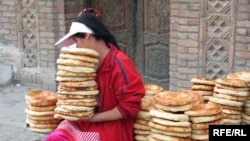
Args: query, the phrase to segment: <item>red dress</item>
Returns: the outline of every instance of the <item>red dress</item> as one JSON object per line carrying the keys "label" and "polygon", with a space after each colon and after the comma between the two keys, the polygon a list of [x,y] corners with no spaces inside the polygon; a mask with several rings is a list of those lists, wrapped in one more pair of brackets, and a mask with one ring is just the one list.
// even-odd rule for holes
{"label": "red dress", "polygon": [[[133,133],[133,129],[136,116],[140,110],[141,98],[145,95],[145,91],[143,82],[140,75],[135,68],[131,60],[122,52],[112,45],[110,45],[110,49],[108,53],[101,64],[97,72],[97,76],[96,80],[98,84],[99,90],[100,92],[97,98],[98,107],[96,112],[102,112],[113,109],[116,106],[124,118],[119,120],[114,121],[100,122],[80,122],[80,121],[76,123],[81,131],[87,133],[92,132],[93,134],[98,133],[98,137],[102,141],[134,141]],[[74,131],[66,131],[62,129],[57,129],[62,131],[67,134],[68,138],[71,138],[72,141],[76,139],[75,135]]]}

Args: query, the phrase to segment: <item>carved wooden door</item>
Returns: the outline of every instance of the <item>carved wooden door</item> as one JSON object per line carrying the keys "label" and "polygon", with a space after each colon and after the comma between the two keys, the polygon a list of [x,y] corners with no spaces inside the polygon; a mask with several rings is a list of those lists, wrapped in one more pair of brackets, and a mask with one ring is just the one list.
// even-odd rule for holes
{"label": "carved wooden door", "polygon": [[122,49],[134,62],[141,75],[142,75],[145,83],[149,83],[158,84],[167,89],[169,85],[169,15],[170,13],[169,0],[140,0],[136,1],[132,0],[98,0],[96,1],[92,1],[92,4],[99,8],[103,12],[103,16],[104,22],[115,35]]}

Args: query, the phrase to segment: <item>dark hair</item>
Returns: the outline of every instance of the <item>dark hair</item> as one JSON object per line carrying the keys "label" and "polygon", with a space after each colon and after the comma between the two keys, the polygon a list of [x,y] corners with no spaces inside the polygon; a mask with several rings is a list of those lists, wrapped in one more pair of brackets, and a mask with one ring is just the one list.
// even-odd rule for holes
{"label": "dark hair", "polygon": [[120,49],[114,36],[113,35],[103,23],[102,21],[101,21],[95,16],[90,13],[86,13],[81,15],[73,22],[77,22],[85,24],[88,27],[94,32],[93,36],[97,39],[95,40],[104,40],[104,41],[108,46],[108,43],[112,43],[114,45],[119,49]]}
{"label": "dark hair", "polygon": [[80,38],[85,38],[86,34],[84,33],[77,33],[72,36]]}

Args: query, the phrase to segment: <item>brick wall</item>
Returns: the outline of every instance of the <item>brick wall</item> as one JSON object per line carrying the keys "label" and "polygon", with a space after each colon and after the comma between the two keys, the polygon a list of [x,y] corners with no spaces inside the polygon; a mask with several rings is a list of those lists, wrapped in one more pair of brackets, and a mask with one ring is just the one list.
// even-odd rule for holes
{"label": "brick wall", "polygon": [[171,29],[170,34],[170,89],[176,90],[181,89],[189,89],[191,85],[190,80],[194,77],[210,77],[213,79],[226,76],[228,73],[238,71],[250,71],[250,28],[250,0],[241,0],[237,1],[233,0],[229,1],[210,1],[206,0],[202,1],[198,0],[177,0],[170,1],[171,10],[170,25]]}
{"label": "brick wall", "polygon": [[[26,6],[36,6],[37,8],[30,13],[35,15],[33,19],[36,25],[33,30],[37,31],[33,34],[36,41],[36,51],[33,59],[38,63],[31,67],[25,66],[26,56],[30,54],[25,50],[24,41],[22,37],[23,33],[23,21],[22,8],[19,1],[13,0],[0,0],[0,65],[12,65],[18,70],[14,78],[22,83],[27,83],[38,84],[42,88],[52,90],[56,90],[57,85],[55,81],[55,76],[57,69],[56,63],[59,53],[59,48],[55,47],[54,43],[62,37],[68,30],[71,22],[82,8],[90,4],[88,0],[76,0],[72,1],[58,0],[41,0],[33,1],[35,4]],[[170,57],[169,74],[170,78],[169,89],[173,90],[190,88],[191,84],[190,79],[194,77],[206,75],[206,63],[205,65],[207,34],[207,21],[208,17],[207,12],[208,2],[215,2],[217,1],[199,0],[170,0],[170,49],[169,53]],[[232,0],[219,2],[230,2],[231,14],[230,12],[232,30],[230,40],[231,41],[228,53],[228,68],[230,72],[241,70],[250,70],[250,13],[250,4],[249,0]],[[33,35],[29,37],[32,39]]]}
{"label": "brick wall", "polygon": [[199,45],[199,24],[200,4],[200,0],[182,0],[180,1],[171,1],[170,5],[171,9],[170,14],[171,14],[170,19],[170,24],[171,28],[170,35],[170,85],[169,89],[173,90],[190,88],[190,82],[191,78],[197,76],[199,67],[198,61]]}

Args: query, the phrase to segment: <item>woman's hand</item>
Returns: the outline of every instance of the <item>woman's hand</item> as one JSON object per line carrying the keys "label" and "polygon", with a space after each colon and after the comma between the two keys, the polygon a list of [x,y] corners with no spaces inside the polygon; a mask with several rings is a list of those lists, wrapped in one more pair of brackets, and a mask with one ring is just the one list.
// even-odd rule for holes
{"label": "woman's hand", "polygon": [[115,108],[112,109],[101,113],[96,113],[93,117],[88,120],[90,122],[96,122],[109,121],[118,120],[123,118],[123,117],[119,110],[115,107]]}

